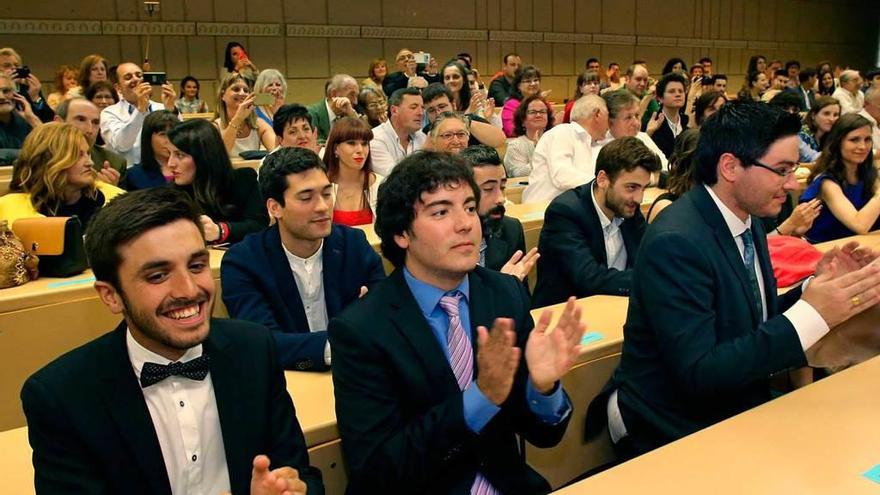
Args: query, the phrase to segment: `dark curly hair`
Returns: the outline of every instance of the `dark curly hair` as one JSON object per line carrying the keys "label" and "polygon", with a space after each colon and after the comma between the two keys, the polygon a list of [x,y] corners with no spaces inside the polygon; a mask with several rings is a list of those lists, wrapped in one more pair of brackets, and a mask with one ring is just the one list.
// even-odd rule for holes
{"label": "dark curly hair", "polygon": [[403,267],[406,256],[406,250],[398,246],[394,237],[411,231],[415,215],[416,204],[421,201],[422,194],[436,191],[438,187],[448,184],[466,184],[473,190],[475,199],[479,203],[479,189],[474,179],[471,168],[463,158],[443,152],[421,151],[409,156],[396,165],[379,188],[374,228],[381,241],[382,255],[397,268]]}

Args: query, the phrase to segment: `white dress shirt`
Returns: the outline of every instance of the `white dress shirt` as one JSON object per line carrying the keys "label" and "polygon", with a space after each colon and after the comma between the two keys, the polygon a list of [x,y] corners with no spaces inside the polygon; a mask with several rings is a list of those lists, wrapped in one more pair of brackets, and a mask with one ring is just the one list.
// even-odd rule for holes
{"label": "white dress shirt", "polygon": [[395,165],[411,154],[422,149],[427,137],[421,129],[409,135],[408,145],[403,147],[390,119],[372,129],[374,136],[370,143],[370,150],[372,157],[372,167],[375,172],[386,177],[390,174]]}
{"label": "white dress shirt", "polygon": [[[649,135],[645,132],[640,131],[634,136],[638,139],[660,158],[661,166],[661,170],[668,171],[668,160],[664,152],[660,149]],[[609,141],[614,139],[609,130],[606,136],[606,140]]]}
{"label": "white dress shirt", "polygon": [[842,87],[838,87],[832,95],[835,98],[840,102],[840,116],[849,113],[855,113],[861,111],[864,106],[864,94],[860,91],[856,91],[855,95]]}
{"label": "white dress shirt", "polygon": [[872,125],[872,132],[873,148],[875,155],[875,159],[878,153],[880,153],[880,128],[877,121],[874,117],[869,114],[867,110],[863,108],[862,110],[857,113],[862,116],[868,120]]}
{"label": "white dress shirt", "polygon": [[[142,390],[160,446],[173,495],[190,495],[217,494],[230,491],[230,482],[216,400],[210,373],[204,380],[198,381],[179,376],[171,376]],[[134,373],[139,380],[143,366],[147,361],[167,366],[171,361],[142,347],[132,336],[129,329],[126,335],[126,345]],[[178,362],[187,362],[202,355],[202,344],[187,350]]]}
{"label": "white dress shirt", "polygon": [[332,129],[332,126],[337,117],[330,104],[329,100],[326,98],[324,99],[325,103],[325,107],[327,111],[328,115],[329,129]]}
{"label": "white dress shirt", "polygon": [[613,219],[609,219],[600,207],[595,197],[595,183],[591,189],[591,198],[599,218],[603,233],[606,255],[606,264],[608,268],[625,271],[628,257],[620,228],[625,218],[615,216]]}
{"label": "white dress shirt", "polygon": [[115,104],[107,107],[100,113],[100,125],[101,135],[105,143],[105,147],[125,157],[129,168],[141,162],[141,132],[144,119],[151,111],[165,110],[164,105],[151,100],[147,112],[142,112],[125,100],[121,100]]}
{"label": "white dress shirt", "polygon": [[[325,331],[328,327],[329,318],[327,313],[323,280],[323,241],[314,255],[308,258],[302,258],[295,255],[282,245],[288,260],[303,306],[311,332]],[[326,365],[331,365],[331,353],[328,339],[324,349],[324,360]]]}
{"label": "white dress shirt", "polygon": [[549,202],[561,193],[587,183],[595,177],[595,164],[598,153],[607,140],[594,141],[588,132],[579,124],[573,122],[556,126],[542,135],[535,148],[532,158],[532,171],[529,177],[529,183],[523,192],[523,202]]}

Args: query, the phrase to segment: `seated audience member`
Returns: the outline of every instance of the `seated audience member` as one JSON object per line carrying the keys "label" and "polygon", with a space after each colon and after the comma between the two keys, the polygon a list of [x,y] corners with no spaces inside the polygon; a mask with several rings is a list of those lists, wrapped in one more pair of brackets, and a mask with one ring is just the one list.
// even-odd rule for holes
{"label": "seated audience member", "polygon": [[814,69],[810,68],[805,68],[798,73],[798,84],[794,87],[786,90],[797,95],[799,99],[799,112],[807,112],[815,105],[816,95],[814,89],[817,82],[817,75]]}
{"label": "seated audience member", "polygon": [[[475,113],[478,111],[477,107],[481,100],[482,94],[471,92],[467,77],[468,71],[458,60],[451,60],[444,65],[441,72],[443,79],[443,85],[448,89],[451,96],[450,101],[453,111],[465,113]],[[425,101],[426,107],[429,102]],[[472,97],[476,99],[476,101],[472,100]]]}
{"label": "seated audience member", "polygon": [[343,117],[337,121],[330,133],[327,143],[323,161],[326,167],[326,173],[333,186],[334,199],[333,223],[349,226],[365,225],[373,223],[378,188],[383,178],[372,171],[372,163],[370,159],[370,143],[373,138],[373,133],[367,123],[360,119],[348,117]]}
{"label": "seated audience member", "polygon": [[167,82],[161,87],[162,103],[149,100],[153,88],[143,80],[143,73],[140,67],[133,63],[122,63],[116,68],[117,80],[115,87],[121,98],[119,102],[103,109],[100,117],[101,135],[107,148],[125,157],[129,166],[134,166],[140,160],[141,148],[140,138],[143,121],[149,112],[160,110],[176,111],[175,103],[177,98],[173,86]]}
{"label": "seated audience member", "polygon": [[695,154],[699,138],[699,129],[686,129],[676,139],[672,154],[669,160],[669,173],[667,183],[667,190],[654,199],[645,217],[647,223],[651,223],[656,219],[658,214],[692,188],[694,182]]}
{"label": "seated audience member", "polygon": [[501,116],[503,124],[502,128],[506,137],[514,137],[513,130],[513,116],[516,110],[519,106],[524,98],[535,95],[543,95],[540,88],[541,78],[540,70],[530,64],[521,68],[513,80],[511,92],[502,109]]}
{"label": "seated audience member", "polygon": [[787,89],[788,85],[788,75],[787,71],[783,69],[779,69],[774,74],[770,82],[770,87],[765,91],[761,95],[760,101],[769,103],[770,100],[777,95]]}
{"label": "seated audience member", "polygon": [[666,157],[671,154],[675,139],[682,131],[688,127],[688,116],[681,113],[685,103],[685,87],[687,83],[684,77],[674,71],[663,76],[656,86],[656,94],[661,106],[661,110],[651,118],[646,131],[651,138]]}
{"label": "seated audience member", "polygon": [[388,120],[388,105],[387,100],[381,88],[369,87],[364,87],[360,92],[358,96],[358,103],[360,107],[364,109],[366,118],[371,128],[379,126]]}
{"label": "seated audience member", "polygon": [[466,148],[459,153],[472,169],[475,182],[480,191],[478,210],[482,226],[479,265],[487,268],[516,276],[520,281],[524,281],[539,257],[536,248],[526,253],[523,227],[518,219],[505,216],[505,202],[506,174],[496,149],[483,145],[474,145]]}
{"label": "seated audience member", "polygon": [[[21,148],[26,138],[32,129],[41,125],[40,119],[34,114],[30,105],[25,98],[16,92],[12,79],[4,73],[0,73],[0,164],[11,164],[17,155],[17,151]],[[17,109],[15,105],[20,105],[22,109]]]}
{"label": "seated audience member", "polygon": [[82,132],[90,147],[90,155],[97,175],[97,179],[109,184],[122,186],[126,183],[127,167],[125,158],[101,146],[97,145],[96,141],[100,131],[99,110],[93,103],[80,96],[76,96],[61,102],[56,109],[56,121],[71,124]]}
{"label": "seated audience member", "polygon": [[580,298],[600,294],[628,296],[632,283],[632,272],[646,224],[641,212],[641,201],[652,174],[660,171],[660,158],[636,138],[627,136],[606,144],[598,154],[596,179],[563,193],[552,201],[545,212],[544,223],[539,240],[538,278],[533,299],[533,307],[542,307],[560,303],[572,296]]}
{"label": "seated audience member", "polygon": [[876,67],[871,69],[866,72],[864,77],[868,85],[868,89],[873,88],[880,89],[880,67]]}
{"label": "seated audience member", "polygon": [[840,102],[842,116],[848,113],[858,113],[864,106],[864,95],[861,90],[863,81],[857,70],[845,70],[839,76],[840,85],[834,92],[832,96]]}
{"label": "seated audience member", "polygon": [[385,276],[381,260],[367,241],[364,231],[330,223],[334,200],[330,181],[319,158],[311,150],[287,147],[268,156],[260,172],[260,188],[270,215],[277,221],[271,227],[250,235],[227,251],[221,266],[222,297],[231,317],[257,323],[272,330],[282,367],[295,370],[327,370],[332,362],[326,331],[329,321]]}
{"label": "seated audience member", "polygon": [[695,82],[702,81],[704,76],[702,66],[699,64],[693,64],[690,69],[690,81]]}
{"label": "seated audience member", "polygon": [[358,85],[356,80],[347,74],[335,74],[327,83],[325,87],[325,98],[308,106],[309,111],[312,115],[312,121],[318,132],[319,143],[325,143],[333,123],[337,119],[345,116],[352,117],[358,117],[357,109]]}
{"label": "seated audience member", "polygon": [[427,80],[416,73],[417,65],[413,52],[406,48],[402,48],[398,53],[395,59],[397,66],[399,70],[386,76],[382,83],[384,93],[389,96],[399,89],[404,89],[410,87],[417,87],[422,88],[428,84]]}
{"label": "seated audience member", "polygon": [[878,253],[848,247],[826,253],[817,265],[817,275],[804,290],[800,286],[779,297],[763,230],[753,217],[776,216],[786,193],[798,187],[793,173],[797,163],[798,118],[768,105],[739,100],[724,106],[701,127],[697,153],[695,186],[655,220],[641,241],[642,255],[635,265],[621,360],[608,385],[591,404],[586,425],[588,439],[607,425],[617,453],[624,459],[650,451],[771,399],[770,375],[806,365],[805,351],[836,325],[879,301],[875,288],[880,278],[872,266],[840,276],[873,260]]}
{"label": "seated audience member", "polygon": [[[91,100],[86,94],[92,86],[101,82],[108,82],[108,77],[110,76],[109,65],[104,57],[98,54],[92,54],[85,57],[81,60],[77,76],[77,87],[69,90],[70,96],[84,96]],[[112,82],[110,82],[110,88],[113,92]],[[104,108],[99,105],[99,108]]]}
{"label": "seated audience member", "polygon": [[387,61],[383,58],[376,58],[371,61],[368,71],[368,77],[362,80],[360,86],[362,91],[365,89],[370,88],[376,90],[384,96],[383,81],[388,74]]}
{"label": "seated audience member", "polygon": [[[607,92],[603,97],[608,110],[609,132],[611,139],[619,139],[625,137],[635,137],[657,155],[660,161],[662,170],[666,170],[668,166],[666,155],[645,132],[640,132],[639,107],[639,100],[629,92]],[[657,184],[658,177],[652,177],[652,184]]]}
{"label": "seated audience member", "polygon": [[795,60],[790,60],[785,63],[784,69],[786,72],[788,80],[787,87],[792,89],[796,89],[799,84],[799,76],[801,69],[800,63]]}
{"label": "seated audience member", "polygon": [[171,128],[167,133],[169,154],[168,166],[175,185],[186,192],[195,202],[202,212],[201,221],[206,240],[211,244],[239,242],[247,233],[263,230],[268,224],[267,214],[258,189],[256,174],[253,168],[245,167],[234,170],[224,148],[222,139],[215,126],[202,119],[193,119]]}
{"label": "seated audience member", "polygon": [[587,183],[595,177],[596,158],[602,146],[608,142],[608,111],[603,99],[595,95],[587,95],[578,100],[572,110],[572,122],[555,126],[541,137],[536,146],[532,159],[532,169],[527,186],[523,192],[523,202],[549,202],[561,193]]}
{"label": "seated audience member", "polygon": [[169,166],[170,150],[167,132],[180,123],[176,115],[168,111],[158,111],[152,113],[145,118],[143,126],[141,139],[144,144],[141,151],[141,158],[139,164],[129,169],[125,183],[125,189],[131,191],[153,187],[162,186],[173,180],[173,175]]}
{"label": "seated audience member", "polygon": [[776,59],[771,61],[767,64],[767,68],[765,73],[769,82],[772,79],[776,71],[784,68],[783,64],[781,60]]}
{"label": "seated audience member", "polygon": [[478,188],[463,158],[425,150],[403,160],[380,189],[376,227],[385,257],[397,267],[394,273],[331,321],[328,333],[333,354],[333,378],[339,430],[348,467],[350,493],[548,493],[550,485],[523,460],[517,435],[539,448],[555,446],[563,436],[573,409],[559,380],[573,363],[584,326],[573,301],[568,304],[552,339],[548,337],[549,310],[534,327],[524,286],[513,277],[477,266],[481,231],[477,206]]}
{"label": "seated audience member", "polygon": [[737,99],[744,100],[761,101],[761,95],[766,91],[769,86],[769,81],[763,72],[748,72],[742,88],[737,95]]}
{"label": "seated audience member", "polygon": [[249,87],[253,86],[256,80],[259,70],[251,60],[243,45],[236,41],[230,41],[226,46],[224,56],[224,66],[226,73],[221,73],[221,81],[230,74],[235,73],[240,74],[248,83]]}
{"label": "seated audience member", "polygon": [[818,197],[826,205],[805,236],[810,242],[817,243],[870,232],[880,228],[880,189],[877,184],[877,169],[873,166],[872,125],[868,120],[858,114],[845,114],[837,121],[826,139],[826,144],[811,174],[809,185],[800,198],[801,203]]}
{"label": "seated audience member", "polygon": [[387,177],[396,164],[411,154],[423,148],[427,139],[426,134],[421,130],[424,116],[424,107],[421,92],[418,88],[405,88],[396,91],[389,97],[390,118],[384,123],[373,129],[374,138],[371,142],[371,154],[374,171],[378,174]]}
{"label": "seated audience member", "polygon": [[429,136],[430,149],[457,154],[468,146],[470,135],[468,118],[454,112],[444,112],[437,117],[431,130]]}
{"label": "seated audience member", "polygon": [[728,80],[726,75],[722,74],[714,74],[708,83],[706,84],[710,85],[712,90],[717,91],[723,94],[727,99],[727,88]]}
{"label": "seated audience member", "polygon": [[308,149],[323,157],[324,149],[317,144],[317,131],[312,124],[311,115],[305,106],[294,103],[282,106],[275,114],[273,118],[273,129],[278,145],[275,150],[285,147],[296,147]]}
{"label": "seated audience member", "polygon": [[275,139],[271,126],[261,119],[256,118],[254,100],[255,96],[247,80],[238,73],[230,73],[223,80],[220,85],[215,106],[214,117],[214,124],[220,131],[225,150],[231,158],[238,158],[242,152],[264,149],[271,150],[275,148]]}
{"label": "seated audience member", "polygon": [[880,125],[877,124],[880,122],[880,86],[873,86],[868,88],[865,94],[865,104],[863,109],[858,113],[872,124],[872,134],[873,148],[875,152],[880,151]]}
{"label": "seated audience member", "polygon": [[81,131],[71,125],[58,122],[53,122],[37,127],[26,139],[13,169],[9,193],[0,197],[0,220],[8,221],[10,227],[18,218],[78,216],[83,226],[87,226],[95,212],[111,199],[125,192],[114,186],[97,180],[89,152],[89,145]]}
{"label": "seated audience member", "polygon": [[33,72],[29,72],[27,76],[20,77],[20,71],[23,67],[22,60],[19,54],[13,48],[0,48],[0,72],[4,72],[11,77],[16,88],[16,92],[24,98],[29,104],[33,112],[41,122],[51,122],[54,118],[54,112],[44,99],[41,91],[42,85],[40,81]]}
{"label": "seated audience member", "polygon": [[799,162],[814,163],[819,157],[823,147],[825,139],[828,135],[840,116],[840,104],[835,98],[827,96],[819,96],[811,109],[803,118],[803,125],[798,135],[800,140],[799,149]]}
{"label": "seated audience member", "polygon": [[780,108],[789,113],[800,115],[800,99],[797,94],[786,90],[776,94],[768,103],[769,104]]}
{"label": "seated audience member", "polygon": [[[209,319],[216,292],[197,210],[181,193],[169,188],[157,188],[119,197],[97,214],[85,238],[85,248],[96,278],[95,291],[111,312],[124,318],[116,329],[56,359],[26,380],[21,395],[33,456],[35,484],[38,493],[122,493],[140,495],[163,493],[278,493],[323,494],[320,471],[310,466],[307,449],[268,330],[260,326],[235,320]],[[251,491],[251,487],[261,487],[265,492]]]}
{"label": "seated audience member", "polygon": [[680,58],[675,57],[667,60],[661,72],[662,75],[666,75],[674,72],[682,76],[682,77],[686,77],[688,72],[688,68],[685,62]]}
{"label": "seated audience member", "polygon": [[711,90],[702,94],[696,101],[694,105],[694,123],[693,128],[699,129],[702,126],[706,119],[718,111],[723,105],[727,103],[727,98],[725,93],[713,90]]}
{"label": "seated audience member", "polygon": [[767,71],[768,67],[767,62],[767,58],[762,55],[752,55],[748,63],[746,73],[757,72],[763,73]]}
{"label": "seated audience member", "polygon": [[620,65],[615,62],[611,62],[608,67],[606,74],[607,85],[601,91],[616,91],[622,88],[625,82],[621,78],[621,72]]}
{"label": "seated audience member", "polygon": [[77,68],[67,65],[60,65],[56,71],[56,75],[54,83],[55,85],[54,91],[48,94],[46,100],[49,107],[55,110],[60,103],[69,97],[69,91],[77,86]]}
{"label": "seated audience member", "polygon": [[571,110],[576,100],[582,96],[588,94],[599,95],[600,79],[598,73],[593,71],[588,70],[579,75],[576,82],[576,88],[574,96],[566,104],[564,108],[563,123],[568,123],[571,121],[570,116]]}
{"label": "seated audience member", "polygon": [[194,77],[188,75],[181,80],[180,87],[180,96],[175,105],[180,114],[205,113],[210,112],[207,102],[200,98],[200,82]]}
{"label": "seated audience member", "polygon": [[488,96],[493,99],[496,104],[503,106],[513,90],[513,81],[521,66],[521,59],[516,53],[509,53],[503,56],[501,73],[491,81],[488,91]]}
{"label": "seated audience member", "polygon": [[820,70],[818,77],[818,94],[825,96],[832,96],[835,92],[837,88],[833,72],[829,69],[825,70]]}
{"label": "seated audience member", "polygon": [[255,113],[258,119],[262,120],[270,126],[272,125],[274,114],[285,103],[287,88],[287,82],[281,73],[275,69],[265,69],[260,73],[255,82],[253,91],[255,94],[266,93],[273,95],[275,99],[273,105],[263,106],[256,106]]}
{"label": "seated audience member", "polygon": [[711,58],[707,57],[704,57],[699,60],[699,64],[702,68],[704,77],[713,77],[713,62]]}
{"label": "seated audience member", "polygon": [[[505,137],[501,128],[490,123],[491,120],[497,120],[492,103],[488,102],[489,106],[484,108],[483,113],[466,113],[469,122],[468,129],[470,133],[468,145],[484,144],[493,147],[502,147],[505,143]],[[430,132],[439,115],[455,111],[452,104],[452,94],[448,87],[439,83],[432,83],[421,92],[428,123],[422,130],[426,135]]]}
{"label": "seated audience member", "polygon": [[[104,80],[91,84],[85,93],[85,97],[99,108],[100,111],[119,102],[119,97],[111,82]],[[103,142],[103,138],[99,141]]]}
{"label": "seated audience member", "polygon": [[647,125],[653,114],[660,111],[660,106],[656,99],[653,91],[650,91],[649,83],[651,82],[647,67],[644,63],[634,63],[628,67],[626,74],[626,81],[621,91],[626,90],[640,100],[640,117],[642,125],[642,130],[647,129]]}
{"label": "seated audience member", "polygon": [[532,159],[536,145],[545,132],[550,130],[553,126],[552,108],[543,97],[539,94],[526,97],[514,113],[514,133],[517,137],[508,141],[504,158],[504,165],[508,177],[525,177],[531,174],[532,168]]}

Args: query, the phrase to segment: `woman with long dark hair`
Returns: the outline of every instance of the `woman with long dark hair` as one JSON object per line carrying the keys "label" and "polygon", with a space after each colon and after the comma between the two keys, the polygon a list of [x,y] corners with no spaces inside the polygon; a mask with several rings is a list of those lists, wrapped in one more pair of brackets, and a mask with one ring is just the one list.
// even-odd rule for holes
{"label": "woman with long dark hair", "polygon": [[129,191],[160,186],[164,185],[172,180],[172,174],[168,165],[170,154],[168,143],[167,132],[180,123],[178,117],[172,112],[165,110],[151,112],[145,119],[141,131],[141,156],[140,163],[129,169],[126,175],[124,188]]}
{"label": "woman with long dark hair", "polygon": [[369,224],[373,222],[379,184],[385,179],[373,172],[370,156],[370,142],[373,138],[373,133],[367,123],[360,119],[349,117],[345,117],[335,121],[327,140],[323,161],[327,167],[328,177],[333,184],[335,196],[333,219],[334,223],[350,226]]}
{"label": "woman with long dark hair", "polygon": [[[244,46],[233,40],[226,45],[224,56],[224,66],[227,74],[235,72],[240,74],[248,80],[250,85],[253,85],[259,72],[257,68],[250,58]],[[219,79],[223,79],[223,73]]]}
{"label": "woman with long dark hair", "polygon": [[457,60],[451,60],[444,65],[441,71],[444,85],[451,91],[453,98],[451,102],[456,112],[477,113],[477,109],[471,109],[471,92],[468,77],[468,70]]}
{"label": "woman with long dark hair", "polygon": [[194,118],[171,129],[168,133],[170,156],[168,164],[175,185],[191,196],[203,212],[201,218],[206,240],[211,243],[237,242],[249,233],[260,231],[268,225],[268,216],[258,188],[256,171],[250,168],[233,169],[219,132],[209,121]]}
{"label": "woman with long dark hair", "polygon": [[809,185],[800,198],[801,203],[818,197],[825,205],[805,237],[811,242],[822,242],[869,232],[880,227],[880,190],[877,183],[878,173],[873,164],[872,137],[872,123],[858,114],[845,114],[837,120],[826,139],[826,144],[811,174]]}
{"label": "woman with long dark hair", "polygon": [[819,72],[818,79],[818,94],[825,96],[831,96],[835,92],[837,88],[834,76],[832,70],[823,70]]}
{"label": "woman with long dark hair", "polygon": [[839,118],[842,109],[838,100],[829,96],[819,96],[803,119],[803,125],[799,135],[800,142],[799,146],[800,162],[814,163],[818,158],[823,147],[824,141]]}
{"label": "woman with long dark hair", "polygon": [[541,81],[541,73],[535,66],[527,65],[518,70],[511,84],[511,92],[509,97],[504,104],[501,115],[503,125],[502,126],[504,133],[507,137],[516,137],[514,133],[514,114],[524,98],[538,94],[542,94],[540,85]]}
{"label": "woman with long dark hair", "polygon": [[584,71],[577,77],[575,92],[573,96],[568,102],[564,108],[563,117],[563,123],[570,123],[570,114],[575,102],[582,96],[589,94],[599,95],[601,82],[599,74],[594,71]]}

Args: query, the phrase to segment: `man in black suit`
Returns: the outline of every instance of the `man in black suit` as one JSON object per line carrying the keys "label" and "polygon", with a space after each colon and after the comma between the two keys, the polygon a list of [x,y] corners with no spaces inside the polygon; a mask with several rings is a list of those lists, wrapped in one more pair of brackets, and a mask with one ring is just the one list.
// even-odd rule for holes
{"label": "man in black suit", "polygon": [[809,67],[800,71],[797,76],[799,84],[794,87],[788,87],[785,91],[793,93],[797,95],[799,99],[799,112],[808,112],[815,104],[815,93],[814,89],[817,79],[817,74],[815,70]]}
{"label": "man in black suit", "polygon": [[597,431],[597,419],[607,417],[610,434],[623,456],[641,454],[770,400],[769,375],[807,364],[804,351],[839,323],[879,302],[880,267],[870,263],[877,253],[857,250],[855,243],[823,255],[814,278],[779,298],[760,218],[777,215],[788,191],[795,190],[800,123],[797,116],[758,102],[737,101],[726,104],[702,126],[696,159],[695,186],[666,210],[648,229],[635,267],[621,361],[606,391],[592,404],[588,422],[588,434]]}
{"label": "man in black suit", "polygon": [[379,189],[376,226],[384,254],[397,268],[393,274],[331,322],[329,332],[334,354],[334,382],[338,423],[350,475],[348,493],[448,494],[545,493],[551,488],[543,478],[525,464],[518,447],[517,435],[542,448],[557,444],[564,433],[572,409],[559,381],[574,361],[584,327],[574,301],[570,301],[552,334],[547,332],[551,313],[545,312],[534,331],[526,291],[516,278],[477,266],[481,229],[477,210],[479,190],[462,158],[439,152],[421,152],[402,160]]}
{"label": "man in black suit", "polygon": [[686,104],[686,94],[687,82],[683,76],[675,71],[663,76],[656,86],[656,96],[660,104],[660,110],[651,116],[646,126],[646,132],[666,157],[672,156],[675,140],[677,136],[687,128],[689,120],[687,115],[682,112]]}
{"label": "man in black suit", "polygon": [[326,330],[329,320],[367,291],[369,287],[386,277],[380,257],[367,241],[364,230],[331,224],[334,205],[333,186],[327,176],[324,165],[316,154],[308,149],[289,147],[279,150],[268,156],[260,170],[260,189],[270,215],[277,221],[263,232],[251,234],[228,250],[221,264],[222,297],[231,317],[258,323],[273,331],[281,362],[286,369],[303,370],[327,370],[332,362]]}
{"label": "man in black suit", "polygon": [[570,296],[583,297],[599,294],[628,296],[632,281],[631,269],[634,265],[646,224],[640,208],[644,190],[649,185],[651,174],[660,170],[661,164],[658,156],[636,137],[625,137],[613,141],[603,147],[598,156],[596,178],[592,181],[562,194],[553,200],[545,212],[544,224],[539,239],[538,277],[533,302],[535,308],[560,303]]}
{"label": "man in black suit", "polygon": [[323,494],[320,472],[310,466],[306,446],[268,330],[254,324],[229,320],[210,320],[215,289],[197,207],[182,193],[170,188],[154,188],[124,195],[111,202],[95,215],[86,236],[86,249],[96,279],[95,286],[100,298],[113,313],[125,316],[117,329],[61,357],[27,379],[21,394],[33,455],[36,493],[40,495],[113,493],[166,495],[192,493],[283,494]]}
{"label": "man in black suit", "polygon": [[496,150],[486,145],[472,145],[460,152],[460,156],[465,159],[470,166],[474,175],[474,179],[480,191],[478,210],[482,225],[483,237],[480,246],[480,256],[479,265],[494,270],[513,275],[522,281],[527,277],[539,256],[535,247],[526,254],[524,233],[522,225],[518,219],[505,216],[505,191],[507,180],[505,169]]}

